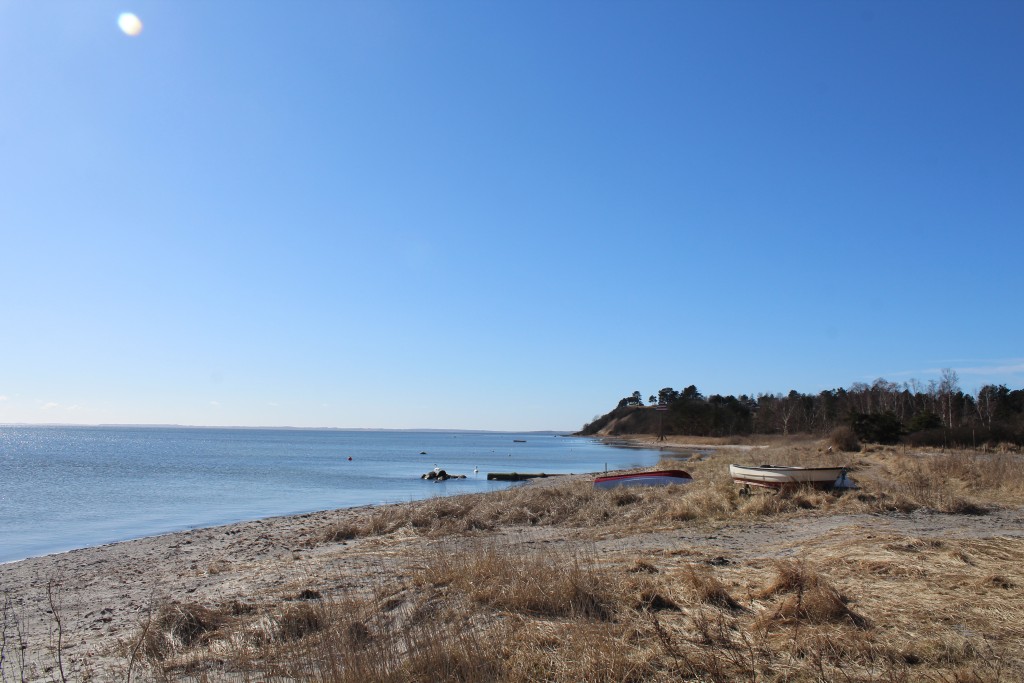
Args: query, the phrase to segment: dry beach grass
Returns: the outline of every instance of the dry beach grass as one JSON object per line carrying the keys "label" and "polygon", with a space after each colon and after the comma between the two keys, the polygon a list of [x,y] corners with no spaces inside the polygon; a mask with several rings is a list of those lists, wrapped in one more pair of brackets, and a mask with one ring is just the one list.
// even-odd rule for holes
{"label": "dry beach grass", "polygon": [[[1024,679],[1024,508],[1024,473],[1019,453],[905,452],[899,448],[873,448],[846,454],[806,438],[703,451],[666,451],[666,462],[692,472],[696,483],[685,487],[595,491],[587,477],[558,477],[496,493],[259,521],[140,540],[0,566],[3,594],[3,681],[39,680],[596,681],[913,681],[1012,681]],[[862,489],[840,496],[808,490],[740,497],[726,472],[729,462],[849,463]]]}

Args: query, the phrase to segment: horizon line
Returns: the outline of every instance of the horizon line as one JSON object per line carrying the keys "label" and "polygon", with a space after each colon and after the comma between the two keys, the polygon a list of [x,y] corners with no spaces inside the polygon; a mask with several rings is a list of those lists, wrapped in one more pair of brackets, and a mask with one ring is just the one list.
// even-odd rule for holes
{"label": "horizon line", "polygon": [[518,430],[510,429],[433,428],[365,427],[300,427],[283,425],[269,426],[223,425],[195,425],[172,423],[60,423],[0,422],[0,427],[82,427],[105,428],[124,428],[128,427],[141,428],[206,429],[237,429],[315,431],[344,431],[381,432],[392,431],[427,432],[495,433],[536,434],[574,434],[580,430],[535,429]]}

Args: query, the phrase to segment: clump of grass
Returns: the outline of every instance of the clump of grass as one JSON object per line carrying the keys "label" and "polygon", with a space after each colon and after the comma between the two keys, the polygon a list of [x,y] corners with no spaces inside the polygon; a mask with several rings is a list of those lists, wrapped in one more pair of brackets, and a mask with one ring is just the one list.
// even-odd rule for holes
{"label": "clump of grass", "polygon": [[306,602],[286,606],[275,619],[279,638],[283,640],[298,640],[320,631],[324,628],[326,620],[323,610],[320,606]]}
{"label": "clump of grass", "polygon": [[823,579],[819,573],[804,562],[789,560],[781,560],[773,563],[775,571],[775,576],[772,582],[757,594],[756,597],[763,598],[770,597],[783,592],[791,592],[804,591],[817,586]]}
{"label": "clump of grass", "polygon": [[493,520],[488,518],[484,511],[484,504],[480,497],[462,496],[455,498],[436,498],[416,506],[410,517],[410,524],[418,533],[435,534],[448,534],[492,529],[495,525]]}
{"label": "clump of grass", "polygon": [[688,485],[682,494],[668,499],[665,514],[670,520],[679,521],[711,520],[726,518],[735,512],[737,505],[737,496],[735,489],[730,480],[719,479],[717,482],[700,485]]}
{"label": "clump of grass", "polygon": [[606,577],[594,567],[592,562],[577,554],[566,554],[553,551],[541,551],[512,553],[493,544],[463,547],[457,551],[450,548],[439,550],[427,561],[420,574],[421,582],[443,586],[476,602],[496,609],[535,616],[607,619],[612,617],[616,601]]}
{"label": "clump of grass", "polygon": [[645,560],[637,558],[632,566],[626,570],[630,573],[636,573],[657,574],[659,571],[656,566]]}
{"label": "clump of grass", "polygon": [[348,517],[331,525],[317,538],[307,541],[307,545],[316,545],[320,543],[340,543],[364,537],[381,536],[389,534],[401,528],[409,523],[410,511],[407,507],[390,505],[377,508],[357,518]]}
{"label": "clump of grass", "polygon": [[556,623],[514,619],[499,631],[501,675],[487,680],[521,683],[540,681],[556,683],[575,683],[582,681],[597,683],[641,683],[649,681],[672,680],[671,676],[660,666],[649,645],[635,641],[636,626],[631,623],[580,621]]}
{"label": "clump of grass", "polygon": [[231,569],[231,564],[228,560],[222,559],[212,561],[207,570],[208,575],[216,575]]}
{"label": "clump of grass", "polygon": [[360,526],[351,522],[342,522],[330,526],[324,534],[322,540],[328,543],[336,543],[346,541],[353,540],[360,535]]}
{"label": "clump of grass", "polygon": [[901,552],[914,553],[943,549],[946,545],[943,540],[935,538],[929,539],[914,539],[905,542],[891,543],[884,546],[885,549]]}
{"label": "clump of grass", "polygon": [[680,609],[679,603],[674,599],[668,577],[646,573],[636,574],[627,569],[627,576],[624,585],[623,595],[632,594],[633,598],[631,609],[642,612],[676,611]]}
{"label": "clump of grass", "polygon": [[[292,623],[296,630],[288,631],[277,628],[259,646],[259,656],[233,662],[237,678],[245,680],[318,680],[333,683],[468,681],[498,680],[500,676],[498,649],[489,639],[489,631],[473,622],[473,615],[454,604],[438,603],[434,609],[420,611],[415,618],[396,619],[384,607],[379,596],[345,596],[337,601],[327,600],[317,606],[313,622],[308,612],[300,613]],[[287,607],[277,618],[278,623],[288,611]]]}
{"label": "clump of grass", "polygon": [[772,516],[810,510],[826,510],[836,505],[838,498],[831,493],[814,489],[808,486],[798,486],[772,490],[755,491],[744,499],[737,507],[737,513],[743,516]]}
{"label": "clump of grass", "polygon": [[295,597],[294,600],[303,600],[307,601],[312,600],[322,600],[323,596],[321,592],[313,588],[307,588],[302,589]]}
{"label": "clump of grass", "polygon": [[1009,590],[1016,588],[1016,584],[1010,579],[1000,574],[993,574],[986,577],[982,582],[982,587],[991,587]]}
{"label": "clump of grass", "polygon": [[800,621],[817,624],[848,622],[859,627],[866,626],[867,621],[847,608],[848,598],[831,585],[818,571],[804,562],[788,561],[777,561],[775,565],[776,575],[772,583],[760,592],[759,597],[768,597],[780,594],[786,594],[782,602],[771,615],[770,619],[790,623]]}
{"label": "clump of grass", "polygon": [[360,535],[373,536],[385,535],[393,532],[405,525],[408,521],[407,516],[407,512],[403,509],[396,506],[382,506],[373,512],[364,526]]}
{"label": "clump of grass", "polygon": [[142,651],[146,656],[159,660],[164,659],[176,651],[192,648],[208,641],[215,632],[228,621],[227,615],[222,611],[213,609],[197,603],[165,603],[158,607],[151,624],[145,634]]}
{"label": "clump of grass", "polygon": [[615,506],[622,507],[634,504],[643,500],[643,496],[635,489],[627,487],[618,487],[611,490],[607,495],[611,503]]}
{"label": "clump of grass", "polygon": [[439,681],[467,682],[500,680],[502,668],[495,644],[489,643],[480,629],[455,622],[445,622],[440,619],[435,619],[401,634],[401,640],[408,654],[399,661],[388,678],[380,680],[409,681],[413,683]]}
{"label": "clump of grass", "polygon": [[516,523],[521,520],[533,525],[553,526],[558,525],[569,525],[582,527],[604,525],[614,518],[622,519],[627,516],[642,498],[618,498],[621,490],[605,491],[596,491],[591,481],[577,481],[561,486],[520,486],[502,492],[499,496],[487,501],[484,513],[489,520],[499,524]]}
{"label": "clump of grass", "polygon": [[686,584],[699,602],[731,610],[742,610],[740,604],[730,595],[722,582],[714,576],[708,568],[690,565],[687,569],[684,578]]}
{"label": "clump of grass", "polygon": [[655,611],[680,610],[679,605],[671,598],[656,590],[645,590],[640,593],[637,608],[642,610]]}
{"label": "clump of grass", "polygon": [[847,608],[847,599],[833,587],[826,585],[820,585],[805,591],[801,591],[786,598],[772,617],[788,621],[802,620],[814,624],[820,624],[850,620],[854,623],[863,623]]}

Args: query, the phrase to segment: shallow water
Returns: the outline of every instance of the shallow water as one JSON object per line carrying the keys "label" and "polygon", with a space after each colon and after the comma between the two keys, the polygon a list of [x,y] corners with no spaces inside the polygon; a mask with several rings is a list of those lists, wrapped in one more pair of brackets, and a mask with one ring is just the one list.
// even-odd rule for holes
{"label": "shallow water", "polygon": [[[292,430],[211,428],[0,426],[0,562],[184,529],[264,517],[508,488],[508,483],[486,481],[487,471],[575,473],[655,465],[660,454],[653,450],[611,448],[592,439],[540,434],[473,432]],[[436,465],[468,479],[436,483],[419,479]]]}

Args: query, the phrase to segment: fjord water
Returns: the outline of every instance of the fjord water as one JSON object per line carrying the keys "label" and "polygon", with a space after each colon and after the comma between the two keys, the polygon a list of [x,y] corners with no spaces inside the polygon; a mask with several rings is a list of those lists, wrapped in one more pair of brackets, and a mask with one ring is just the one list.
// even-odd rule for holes
{"label": "fjord water", "polygon": [[[498,490],[510,484],[485,480],[487,471],[578,473],[656,464],[658,451],[611,448],[591,439],[532,433],[409,431],[372,431],[150,427],[0,426],[0,562],[185,529],[317,510],[406,501],[434,496]],[[436,483],[419,479],[436,465],[467,479]]]}

